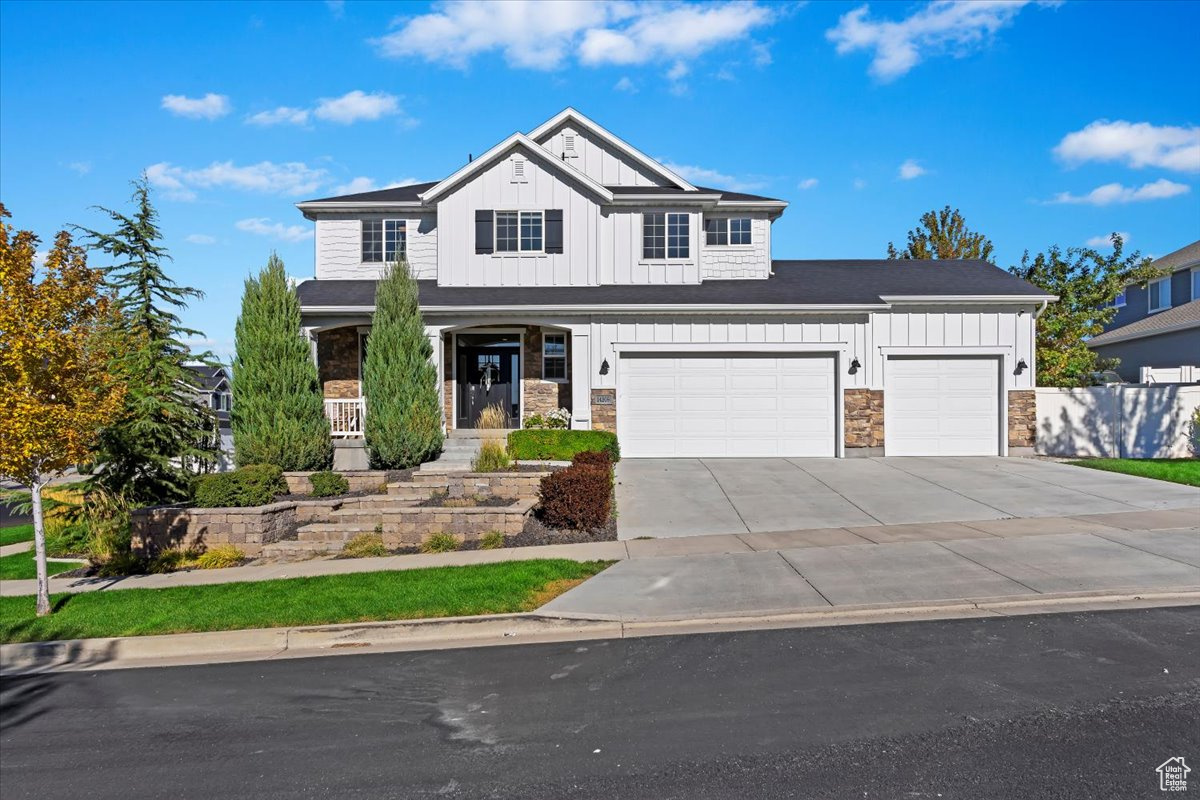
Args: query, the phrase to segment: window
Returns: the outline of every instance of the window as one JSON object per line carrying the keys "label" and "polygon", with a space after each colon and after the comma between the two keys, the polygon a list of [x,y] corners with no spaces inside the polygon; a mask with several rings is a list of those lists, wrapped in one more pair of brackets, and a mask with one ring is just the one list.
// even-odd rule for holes
{"label": "window", "polygon": [[543,359],[542,376],[543,380],[558,381],[565,381],[567,377],[567,371],[566,360],[567,354],[566,333],[544,333],[543,338]]}
{"label": "window", "polygon": [[1191,300],[1200,300],[1200,267],[1192,268],[1190,273],[1191,285]]}
{"label": "window", "polygon": [[372,263],[393,263],[406,257],[406,222],[402,220],[362,220],[362,261]]}
{"label": "window", "polygon": [[520,212],[520,250],[537,252],[543,250],[543,216],[541,212]]}
{"label": "window", "polygon": [[643,242],[642,255],[643,259],[687,259],[690,255],[690,226],[689,215],[685,213],[668,213],[655,212],[643,214]]}
{"label": "window", "polygon": [[1171,304],[1171,282],[1169,276],[1152,281],[1148,284],[1149,311],[1151,313],[1163,310],[1169,308]]}
{"label": "window", "polygon": [[747,218],[711,218],[705,220],[706,246],[747,245],[752,244],[751,233],[751,220]]}
{"label": "window", "polygon": [[543,252],[543,211],[496,211],[495,216],[495,252]]}
{"label": "window", "polygon": [[1120,308],[1126,306],[1126,293],[1124,289],[1117,294],[1109,304],[1110,307]]}
{"label": "window", "polygon": [[751,220],[748,218],[735,218],[729,220],[729,237],[731,245],[747,245],[751,244]]}

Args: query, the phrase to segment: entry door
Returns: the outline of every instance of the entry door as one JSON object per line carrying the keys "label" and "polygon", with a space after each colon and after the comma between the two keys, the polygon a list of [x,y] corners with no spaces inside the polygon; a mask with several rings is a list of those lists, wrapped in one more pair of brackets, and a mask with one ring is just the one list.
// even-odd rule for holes
{"label": "entry door", "polygon": [[509,417],[508,428],[517,427],[516,418],[519,414],[519,387],[514,379],[518,372],[519,348],[495,346],[489,347],[462,347],[458,347],[457,380],[457,412],[456,428],[475,428],[482,409],[494,404],[504,409]]}
{"label": "entry door", "polygon": [[1000,455],[1000,362],[999,358],[961,357],[890,357],[886,366],[884,393],[884,414],[885,456],[953,456]]}
{"label": "entry door", "polygon": [[623,455],[631,457],[733,457],[834,456],[836,421],[834,359],[830,356],[712,353],[708,354],[621,355],[619,365],[618,426]]}

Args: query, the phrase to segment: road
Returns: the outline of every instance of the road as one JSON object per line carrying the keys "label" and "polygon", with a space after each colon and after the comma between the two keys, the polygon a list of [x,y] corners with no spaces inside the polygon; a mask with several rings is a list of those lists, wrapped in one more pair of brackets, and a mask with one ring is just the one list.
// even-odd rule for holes
{"label": "road", "polygon": [[5,680],[0,728],[0,785],[5,798],[139,798],[144,797],[367,798],[1118,798],[1160,797],[1154,767],[1179,754],[1200,771],[1200,608],[1189,608],[751,632],[413,653],[369,654],[192,667],[71,673]]}

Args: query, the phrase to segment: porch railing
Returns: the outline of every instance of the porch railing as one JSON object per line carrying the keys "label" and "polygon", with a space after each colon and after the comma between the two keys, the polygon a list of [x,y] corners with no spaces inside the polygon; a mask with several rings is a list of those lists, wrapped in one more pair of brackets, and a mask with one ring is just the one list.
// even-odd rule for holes
{"label": "porch railing", "polygon": [[357,398],[325,398],[324,403],[325,413],[330,422],[332,438],[363,437],[363,423],[366,409],[364,397]]}

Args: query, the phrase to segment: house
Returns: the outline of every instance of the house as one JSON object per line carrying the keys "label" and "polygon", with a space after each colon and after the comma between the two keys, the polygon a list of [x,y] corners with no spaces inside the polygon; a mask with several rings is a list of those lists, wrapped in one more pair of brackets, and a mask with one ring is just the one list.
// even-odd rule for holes
{"label": "house", "polygon": [[315,278],[298,285],[304,331],[311,338],[335,438],[343,448],[361,443],[361,373],[377,278],[386,263],[404,258],[419,282],[420,301],[439,376],[446,430],[471,429],[484,405],[500,403],[515,427],[532,415],[567,408],[573,428],[615,430],[627,457],[923,455],[1004,455],[1034,443],[1034,320],[1053,296],[989,264],[977,261],[773,260],[772,225],[788,208],[783,200],[694,185],[570,107],[525,134],[515,133],[440,181],[298,203],[298,207],[315,225]]}
{"label": "house", "polygon": [[221,366],[189,365],[188,368],[195,374],[194,387],[197,402],[204,407],[212,410],[217,422],[220,455],[217,469],[224,470],[232,467],[234,450],[231,423],[232,393],[230,372],[227,367]]}
{"label": "house", "polygon": [[1200,374],[1200,239],[1152,262],[1166,274],[1143,287],[1131,284],[1116,299],[1117,313],[1104,332],[1090,340],[1088,344],[1101,358],[1116,358],[1121,360],[1115,371],[1126,381],[1143,383],[1143,370],[1168,371],[1164,368],[1195,368],[1179,372]]}

